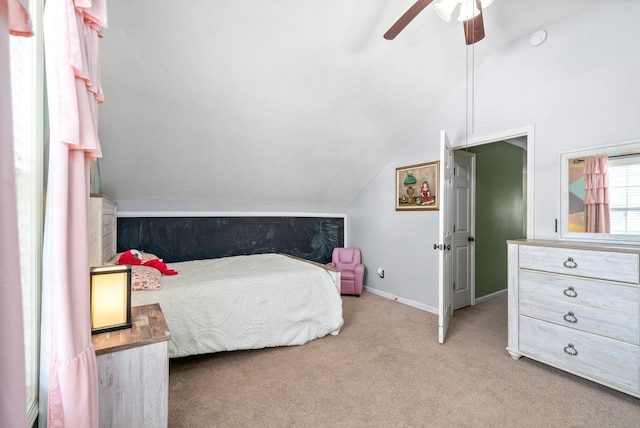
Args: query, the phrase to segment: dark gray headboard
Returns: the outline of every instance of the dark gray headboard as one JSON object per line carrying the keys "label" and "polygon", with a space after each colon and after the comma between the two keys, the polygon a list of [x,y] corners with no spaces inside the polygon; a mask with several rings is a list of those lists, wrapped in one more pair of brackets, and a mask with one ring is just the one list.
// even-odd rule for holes
{"label": "dark gray headboard", "polygon": [[130,249],[136,249],[155,254],[169,263],[174,262],[241,255],[267,253],[285,253],[321,263],[330,262],[333,248],[344,246],[345,217],[259,217],[119,217],[117,224],[117,250],[121,252]]}

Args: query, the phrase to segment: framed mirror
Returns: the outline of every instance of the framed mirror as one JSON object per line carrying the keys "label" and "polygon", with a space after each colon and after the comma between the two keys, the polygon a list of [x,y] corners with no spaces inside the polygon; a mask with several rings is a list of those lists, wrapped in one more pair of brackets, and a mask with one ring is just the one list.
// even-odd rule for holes
{"label": "framed mirror", "polygon": [[640,139],[608,145],[560,153],[560,189],[561,193],[560,208],[560,239],[640,245]]}

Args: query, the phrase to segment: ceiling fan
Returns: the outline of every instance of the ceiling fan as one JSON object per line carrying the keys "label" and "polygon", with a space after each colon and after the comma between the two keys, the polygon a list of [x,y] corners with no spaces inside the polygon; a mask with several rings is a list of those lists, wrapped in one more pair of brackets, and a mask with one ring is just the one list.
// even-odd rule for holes
{"label": "ceiling fan", "polygon": [[[434,9],[443,20],[449,21],[458,7],[461,9],[457,20],[463,22],[466,44],[471,45],[483,39],[485,35],[482,10],[491,4],[494,0],[440,0],[440,2],[434,5]],[[384,35],[385,39],[390,40],[394,39],[418,14],[430,4],[434,0],[418,0],[394,23]]]}

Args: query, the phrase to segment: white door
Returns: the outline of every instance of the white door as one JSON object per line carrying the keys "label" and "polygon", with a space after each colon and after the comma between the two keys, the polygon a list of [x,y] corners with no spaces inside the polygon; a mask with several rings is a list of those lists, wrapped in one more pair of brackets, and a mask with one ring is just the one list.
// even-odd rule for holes
{"label": "white door", "polygon": [[452,264],[451,252],[453,232],[452,223],[452,201],[451,197],[454,160],[453,159],[453,151],[445,131],[441,130],[441,136],[440,159],[440,179],[439,194],[436,196],[440,198],[439,213],[439,242],[437,246],[439,250],[439,343],[444,343],[445,338],[453,311],[452,300]]}
{"label": "white door", "polygon": [[458,149],[454,154],[453,203],[453,243],[452,247],[453,279],[453,310],[455,310],[474,304],[474,286],[475,272],[474,262],[475,258],[474,247],[474,194],[475,154]]}

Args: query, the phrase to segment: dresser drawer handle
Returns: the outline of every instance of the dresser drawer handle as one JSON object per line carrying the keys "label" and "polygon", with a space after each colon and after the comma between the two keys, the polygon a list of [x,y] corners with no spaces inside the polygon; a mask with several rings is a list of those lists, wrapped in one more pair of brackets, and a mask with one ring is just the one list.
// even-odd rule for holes
{"label": "dresser drawer handle", "polygon": [[578,321],[573,312],[569,311],[566,315],[563,316],[563,319],[568,322],[571,323],[577,323],[577,321]]}
{"label": "dresser drawer handle", "polygon": [[578,355],[578,351],[575,349],[573,344],[569,343],[565,348],[564,346],[564,352],[569,355],[572,356],[576,356]]}
{"label": "dresser drawer handle", "polygon": [[570,268],[572,269],[577,268],[577,264],[572,257],[570,257],[565,261],[564,260],[563,264],[566,268]]}
{"label": "dresser drawer handle", "polygon": [[577,297],[577,293],[573,287],[571,286],[568,287],[568,288],[563,291],[563,294],[568,297],[573,298]]}

